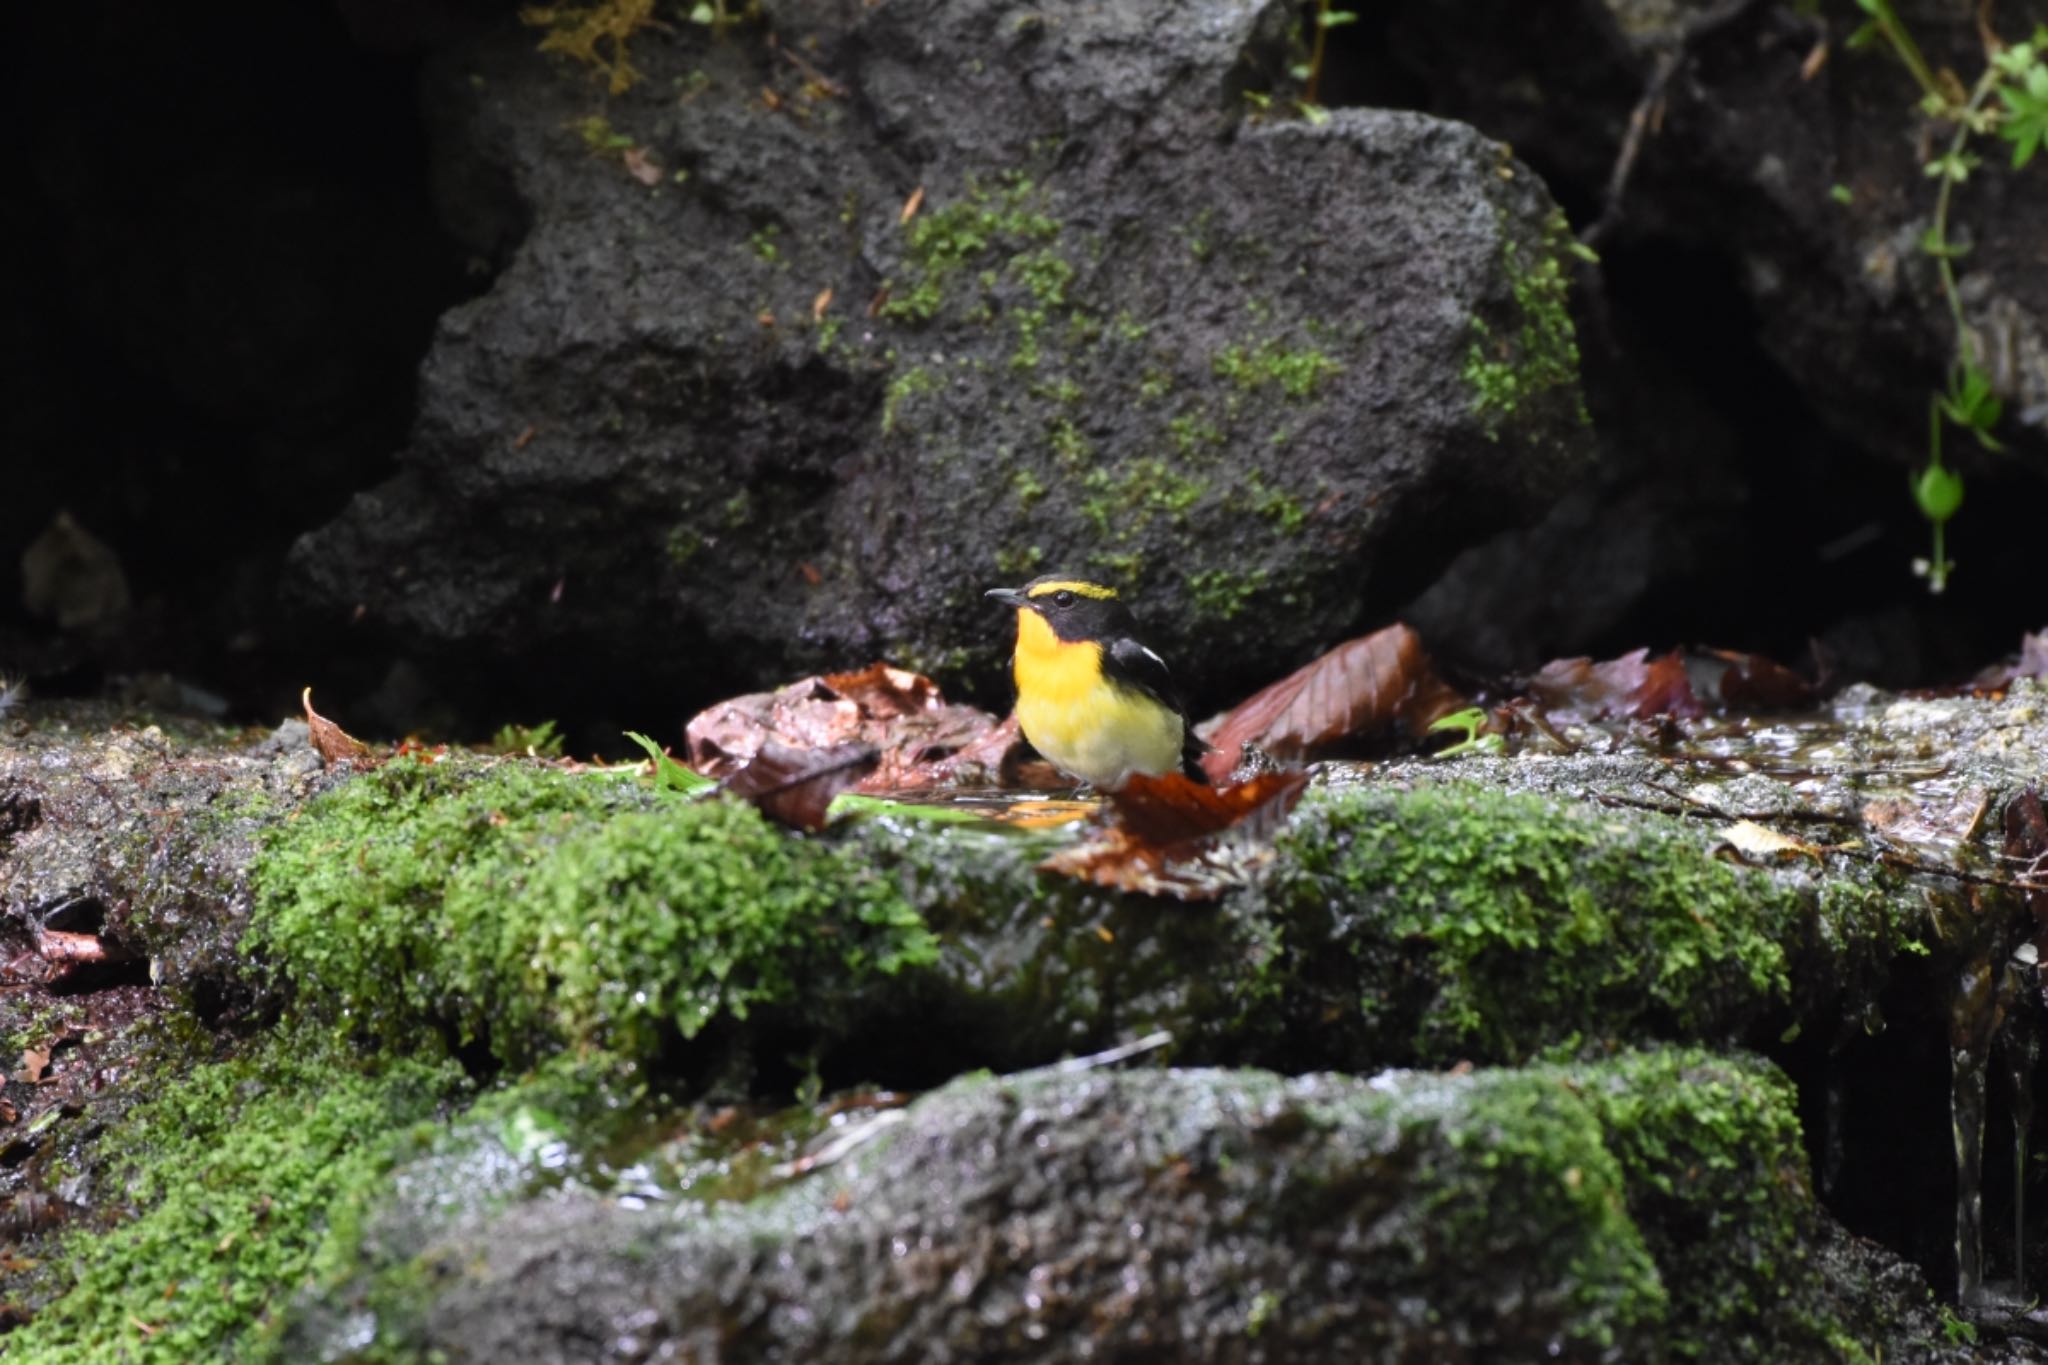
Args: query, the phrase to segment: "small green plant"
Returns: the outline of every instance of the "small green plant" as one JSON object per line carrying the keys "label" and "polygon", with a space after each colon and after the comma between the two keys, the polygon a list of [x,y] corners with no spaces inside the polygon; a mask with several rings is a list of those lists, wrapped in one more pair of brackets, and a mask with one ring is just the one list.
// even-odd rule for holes
{"label": "small green plant", "polygon": [[1975,1345],[1978,1339],[1978,1330],[1975,1325],[1959,1317],[1950,1306],[1943,1304],[1940,1308],[1940,1324],[1944,1335],[1950,1344],[1958,1346]]}
{"label": "small green plant", "polygon": [[1499,734],[1482,733],[1487,722],[1487,714],[1482,708],[1472,707],[1439,718],[1428,727],[1429,733],[1460,733],[1464,737],[1436,753],[1434,757],[1441,758],[1473,754],[1497,754],[1504,746],[1503,738]]}
{"label": "small green plant", "polygon": [[1328,114],[1320,102],[1321,82],[1325,64],[1327,37],[1330,30],[1356,22],[1360,15],[1354,11],[1332,9],[1330,0],[1317,0],[1309,59],[1289,72],[1304,85],[1303,95],[1297,106],[1300,113],[1312,124],[1327,122]]}
{"label": "small green plant", "polygon": [[1953,125],[1948,141],[1929,157],[1923,170],[1939,183],[1932,220],[1919,245],[1933,259],[1956,333],[1955,354],[1944,389],[1930,399],[1929,460],[1913,477],[1915,503],[1932,527],[1932,556],[1914,563],[1934,594],[1944,591],[1954,566],[1946,554],[1945,527],[1963,503],[1963,479],[1944,463],[1941,441],[1944,422],[1970,433],[1984,450],[1996,453],[2004,449],[1993,433],[2003,412],[1978,341],[1967,323],[1953,263],[1968,250],[1949,236],[1954,189],[1982,165],[1982,156],[1971,149],[1972,139],[1991,134],[2011,144],[2011,167],[2024,169],[2048,138],[2048,27],[2037,27],[2028,42],[2004,46],[1987,32],[1987,62],[1975,82],[1966,89],[1953,71],[1932,68],[1891,0],[1855,0],[1868,19],[1849,39],[1851,49],[1884,44],[1898,59],[1921,89],[1920,111],[1938,122]]}
{"label": "small green plant", "polygon": [[564,740],[557,731],[556,722],[545,720],[537,725],[529,726],[513,723],[502,726],[493,736],[488,747],[493,752],[502,754],[554,758],[562,757]]}

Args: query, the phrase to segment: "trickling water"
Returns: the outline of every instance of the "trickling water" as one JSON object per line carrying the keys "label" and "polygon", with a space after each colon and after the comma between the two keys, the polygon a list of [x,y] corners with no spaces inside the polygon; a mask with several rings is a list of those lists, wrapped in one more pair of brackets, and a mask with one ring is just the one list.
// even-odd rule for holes
{"label": "trickling water", "polygon": [[1952,1049],[1952,1118],[1956,1156],[1957,1217],[1956,1226],[1957,1292],[1960,1304],[1975,1304],[1982,1292],[1981,1174],[1985,1088],[1985,1070],[1982,1058],[1965,1049]]}
{"label": "trickling water", "polygon": [[2040,1050],[2036,1003],[2039,999],[2036,967],[2011,961],[2005,969],[2005,994],[2011,1016],[2002,1034],[2002,1053],[2010,1089],[2014,1128],[2013,1254],[2015,1302],[2027,1302],[2025,1254],[2025,1196],[2032,1111],[2032,1081]]}
{"label": "trickling water", "polygon": [[1952,1121],[1956,1159],[1956,1249],[1958,1301],[1965,1306],[1979,1302],[1983,1292],[1982,1171],[1988,1050],[1995,1029],[1996,993],[1989,964],[1980,960],[1964,964],[1955,981],[1955,994],[1951,1003]]}

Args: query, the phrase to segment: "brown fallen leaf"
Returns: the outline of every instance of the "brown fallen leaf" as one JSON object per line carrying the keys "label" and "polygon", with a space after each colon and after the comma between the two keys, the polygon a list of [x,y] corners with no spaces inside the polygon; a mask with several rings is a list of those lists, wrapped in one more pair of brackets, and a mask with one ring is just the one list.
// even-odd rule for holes
{"label": "brown fallen leaf", "polygon": [[380,761],[374,757],[369,746],[349,735],[336,724],[314,711],[310,699],[311,689],[309,685],[302,693],[302,704],[311,735],[311,742],[327,767],[346,760],[362,768],[374,767]]}
{"label": "brown fallen leaf", "polygon": [[828,285],[815,296],[812,303],[811,314],[814,324],[821,322],[834,297],[834,289]]}
{"label": "brown fallen leaf", "polygon": [[925,198],[925,189],[921,184],[910,193],[901,209],[899,216],[899,225],[907,225],[917,214]]}
{"label": "brown fallen leaf", "polygon": [[1529,682],[1528,694],[1556,720],[1587,721],[1602,719],[1646,719],[1657,716],[1698,717],[1703,711],[1692,689],[1683,658],[1675,651],[1651,658],[1645,648],[1599,663],[1583,657],[1557,660],[1545,665]]}
{"label": "brown fallen leaf", "polygon": [[51,1058],[51,1049],[24,1048],[20,1055],[20,1071],[16,1078],[21,1083],[31,1085],[42,1084],[48,1078],[47,1073]]}
{"label": "brown fallen leaf", "polygon": [[1113,822],[1103,835],[1055,854],[1039,865],[1040,869],[1103,886],[1190,901],[1213,899],[1244,880],[1246,873],[1270,854],[1270,838],[1308,786],[1308,774],[1294,770],[1261,774],[1244,783],[1226,787],[1205,786],[1177,773],[1160,776],[1132,775],[1122,789],[1106,797]]}
{"label": "brown fallen leaf", "polygon": [[797,749],[767,738],[746,765],[727,777],[722,784],[726,792],[751,802],[767,816],[783,824],[815,832],[825,827],[828,809],[834,796],[857,785],[880,759],[874,745],[855,741],[821,749]]}
{"label": "brown fallen leaf", "polygon": [[1468,704],[1437,676],[1417,635],[1411,628],[1398,624],[1341,645],[1236,706],[1205,736],[1213,747],[1202,763],[1212,780],[1223,782],[1236,766],[1248,742],[1281,761],[1302,761],[1344,741],[1379,739],[1399,728],[1411,739],[1421,737],[1433,721]]}
{"label": "brown fallen leaf", "polygon": [[848,743],[866,743],[879,751],[879,762],[859,785],[864,792],[884,792],[936,786],[993,784],[1016,741],[1013,733],[998,736],[999,722],[987,712],[946,701],[935,683],[922,675],[880,663],[861,670],[808,678],[775,691],[734,698],[705,710],[686,725],[688,765],[706,776],[722,778],[746,764],[769,740],[799,750],[821,750]]}
{"label": "brown fallen leaf", "polygon": [[2023,634],[2020,652],[2016,661],[1995,666],[1980,673],[1973,681],[1974,686],[1981,689],[2001,689],[2020,679],[2037,679],[2048,678],[2048,631]]}
{"label": "brown fallen leaf", "polygon": [[1954,850],[1973,839],[1988,807],[1990,793],[1982,787],[1964,786],[1953,792],[1945,802],[1921,802],[1900,798],[1885,798],[1868,801],[1859,813],[1864,825],[1872,832],[1899,843],[1935,846],[1938,850]]}
{"label": "brown fallen leaf", "polygon": [[625,149],[621,158],[626,169],[633,178],[645,186],[652,187],[660,183],[664,172],[643,146],[633,146]]}
{"label": "brown fallen leaf", "polygon": [[1820,857],[1824,850],[1747,819],[1734,822],[1718,832],[1722,846],[1732,851],[1746,862],[1770,862],[1787,855]]}
{"label": "brown fallen leaf", "polygon": [[1717,687],[1721,703],[1730,709],[1752,711],[1791,709],[1811,703],[1816,694],[1816,685],[1797,672],[1761,655],[1714,649],[1706,652],[1730,665],[1720,676]]}
{"label": "brown fallen leaf", "polygon": [[36,954],[47,962],[63,965],[67,968],[107,961],[110,956],[103,940],[93,934],[42,929],[37,932]]}

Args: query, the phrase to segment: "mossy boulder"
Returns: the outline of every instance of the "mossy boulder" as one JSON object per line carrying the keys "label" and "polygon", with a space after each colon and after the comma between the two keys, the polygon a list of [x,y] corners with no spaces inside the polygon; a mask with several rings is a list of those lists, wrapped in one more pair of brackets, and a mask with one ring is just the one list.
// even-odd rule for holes
{"label": "mossy boulder", "polygon": [[1045,15],[989,0],[856,7],[788,1],[763,6],[779,46],[746,28],[719,42],[692,25],[635,38],[636,85],[616,95],[512,20],[429,65],[426,101],[445,216],[495,278],[485,295],[448,312],[422,374],[420,421],[392,479],[296,547],[298,585],[451,678],[487,679],[496,706],[545,676],[550,709],[574,695],[709,701],[814,668],[883,655],[953,680],[990,681],[1006,644],[980,590],[1058,567],[1110,578],[1150,600],[1153,640],[1203,700],[1241,693],[1415,591],[1463,545],[1529,518],[1588,470],[1563,220],[1535,174],[1471,128],[1411,113],[1342,109],[1315,123],[1290,112],[1290,4],[1090,6]]}
{"label": "mossy boulder", "polygon": [[585,1193],[479,1204],[426,1239],[402,1197],[363,1223],[355,1276],[307,1297],[287,1345],[301,1356],[351,1360],[438,1354],[449,1360],[565,1360],[594,1340],[644,1358],[709,1353],[728,1359],[1087,1359],[1138,1352],[1245,1359],[1825,1360],[1933,1346],[1881,1296],[1834,1286],[1787,1084],[1757,1060],[1678,1050],[1625,1053],[1598,1063],[1439,1075],[1392,1071],[1369,1079],[1234,1071],[1041,1072],[960,1080],[902,1110],[875,1116],[851,1156],[739,1202],[648,1207]]}
{"label": "mossy boulder", "polygon": [[1667,817],[1614,815],[1458,783],[1313,794],[1277,843],[1269,866],[1218,906],[1182,906],[1049,877],[1036,864],[1071,837],[887,816],[855,820],[842,834],[805,840],[774,829],[746,805],[665,796],[625,772],[572,772],[521,762],[396,763],[323,795],[276,829],[255,866],[251,945],[304,1001],[395,1043],[428,1033],[523,1066],[559,1048],[596,1048],[672,1067],[691,1046],[697,1071],[795,1054],[833,1075],[936,1079],[963,1065],[1023,1066],[1164,1027],[1185,1059],[1309,1063],[1350,1068],[1524,1058],[1579,1041],[1768,1041],[1796,1023],[1828,1030],[1875,999],[1893,956],[1925,923],[1882,868],[1747,869],[1713,857],[1714,834]]}
{"label": "mossy boulder", "polygon": [[[1114,1333],[1182,1304],[1161,1340],[1318,1344],[1410,1341],[1473,1356],[1549,1334],[1568,1355],[1759,1360],[1927,1341],[1924,1281],[1815,1214],[1791,1095],[1759,1049],[1794,1069],[1816,1150],[1864,1152],[1911,1129],[1951,1142],[1941,1105],[1863,1125],[1838,1122],[1832,1053],[1860,1047],[1882,1000],[1894,1034],[1927,1033],[1938,1004],[1883,992],[1976,959],[2005,960],[2019,901],[1958,876],[2043,747],[2038,688],[2003,701],[1851,697],[1799,737],[1768,731],[1769,752],[1856,773],[1854,782],[1787,784],[1704,749],[1677,797],[1673,755],[1614,753],[1339,769],[1317,785],[1236,889],[1206,906],[1121,894],[1046,874],[1040,861],[1076,836],[882,810],[799,836],[735,802],[661,790],[636,771],[455,754],[324,773],[291,743],[32,708],[30,742],[0,753],[10,962],[35,961],[40,916],[87,884],[130,977],[45,993],[6,1021],[10,1043],[47,1052],[40,1079],[8,1078],[0,1198],[16,1219],[43,1210],[2,1298],[32,1320],[7,1343],[25,1361],[259,1353],[296,1299],[297,1340],[434,1343],[500,1306],[515,1262],[681,1342],[693,1323],[745,1320],[773,1347],[802,1340],[808,1292],[859,1305],[875,1352],[920,1323],[979,1342],[944,1290],[1008,1215],[977,1204],[913,1287],[859,1210],[929,1222],[955,1155],[1010,1150],[985,1096],[1022,1114],[1074,1102],[1074,1161],[1177,1237]],[[726,1112],[863,1082],[919,1090],[975,1070],[1031,1068],[1160,1029],[1170,1063],[1342,1071],[1373,1080],[1189,1073],[962,1081],[904,1125],[920,1142],[823,1171],[842,1114],[805,1105],[781,1137],[715,1179],[725,1213],[676,1219],[625,1206],[707,1192],[640,1176],[678,1131],[717,1131]],[[1871,840],[1744,846],[1727,822],[1738,809],[1764,820],[1866,820]],[[1104,1193],[1058,1224],[1091,1250],[1051,1303],[1079,1302],[1116,1248]],[[705,1276],[658,1300],[625,1267],[688,1249]],[[1007,1252],[982,1260],[997,1312],[1034,1348]],[[1216,1154],[1204,1217],[1200,1221],[1167,1150]],[[874,1252],[837,1290],[801,1290],[763,1245],[822,1275]],[[1019,1174],[1019,1208],[1053,1208],[1063,1181]],[[1342,1279],[1381,1286],[1378,1317],[1336,1292]],[[1259,1276],[1200,1278],[1235,1248]],[[1923,789],[1930,745],[1951,759]]]}

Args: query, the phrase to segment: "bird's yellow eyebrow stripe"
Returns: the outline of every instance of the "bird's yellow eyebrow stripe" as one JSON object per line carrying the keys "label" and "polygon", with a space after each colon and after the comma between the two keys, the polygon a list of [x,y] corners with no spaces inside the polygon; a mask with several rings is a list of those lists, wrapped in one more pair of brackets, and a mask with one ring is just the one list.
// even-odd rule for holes
{"label": "bird's yellow eyebrow stripe", "polygon": [[1118,598],[1117,590],[1097,584],[1078,580],[1064,580],[1041,583],[1029,588],[1027,596],[1033,599],[1041,598],[1062,591],[1069,591],[1079,596],[1097,600],[1109,600]]}

